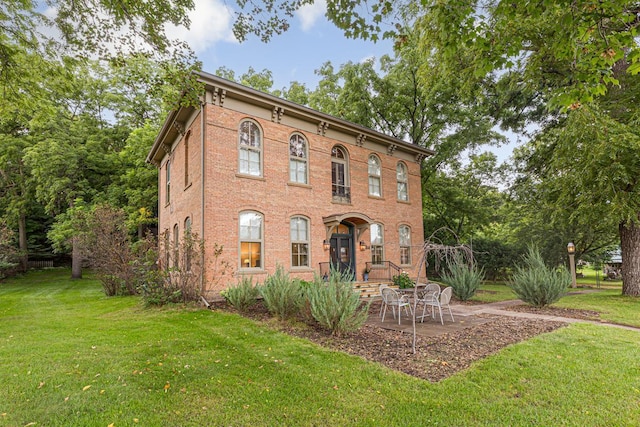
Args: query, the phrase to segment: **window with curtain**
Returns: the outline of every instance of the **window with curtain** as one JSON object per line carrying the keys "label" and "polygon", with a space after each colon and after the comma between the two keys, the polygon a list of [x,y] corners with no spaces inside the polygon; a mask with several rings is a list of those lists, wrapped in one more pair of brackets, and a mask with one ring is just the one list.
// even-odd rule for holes
{"label": "window with curtain", "polygon": [[370,155],[368,159],[368,175],[369,195],[379,197],[381,197],[381,162],[379,158],[375,155]]}
{"label": "window with curtain", "polygon": [[262,176],[262,135],[260,129],[256,123],[252,121],[246,120],[240,124],[239,139],[239,173],[254,176]]}
{"label": "window with curtain", "polygon": [[400,265],[411,265],[411,230],[409,226],[405,225],[401,225],[399,228],[399,236],[400,258]]}
{"label": "window with curtain", "polygon": [[307,141],[301,134],[295,134],[290,137],[289,144],[289,181],[297,183],[304,184],[308,184],[307,161]]}
{"label": "window with curtain", "polygon": [[332,157],[331,171],[332,175],[332,195],[334,201],[346,202],[350,202],[350,192],[348,170],[348,158],[345,149],[339,146],[334,146],[331,153]]}
{"label": "window with curtain", "polygon": [[371,224],[370,228],[371,244],[371,260],[372,264],[377,265],[383,264],[384,260],[384,249],[383,226],[380,224]]}
{"label": "window with curtain", "polygon": [[263,250],[263,217],[260,213],[251,211],[241,212],[239,216],[240,255],[240,265],[242,269],[255,268],[262,268]]}
{"label": "window with curtain", "polygon": [[309,222],[307,218],[299,216],[291,217],[290,224],[291,254],[292,258],[292,267],[309,267],[310,263],[309,256]]}
{"label": "window with curtain", "polygon": [[408,179],[407,168],[405,164],[400,161],[397,165],[397,199],[401,201],[408,201]]}

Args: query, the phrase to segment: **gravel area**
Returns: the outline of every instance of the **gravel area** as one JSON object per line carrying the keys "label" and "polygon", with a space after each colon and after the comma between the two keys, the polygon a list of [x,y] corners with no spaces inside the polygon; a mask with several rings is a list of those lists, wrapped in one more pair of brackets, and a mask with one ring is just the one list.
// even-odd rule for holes
{"label": "gravel area", "polygon": [[[549,332],[567,325],[563,322],[532,319],[523,319],[504,316],[486,316],[486,323],[433,337],[418,337],[416,343],[416,355],[411,352],[412,334],[383,329],[374,325],[366,324],[357,332],[341,337],[330,336],[326,331],[297,322],[277,322],[270,318],[264,307],[258,304],[246,316],[265,323],[281,331],[294,336],[305,338],[325,347],[355,355],[416,377],[435,382],[439,381],[467,368],[474,362],[490,355],[511,344],[526,340],[543,333]],[[588,312],[564,309],[547,308],[533,310],[539,313],[567,317],[592,318],[594,312]],[[510,308],[517,311],[531,311],[532,307],[524,305]]]}

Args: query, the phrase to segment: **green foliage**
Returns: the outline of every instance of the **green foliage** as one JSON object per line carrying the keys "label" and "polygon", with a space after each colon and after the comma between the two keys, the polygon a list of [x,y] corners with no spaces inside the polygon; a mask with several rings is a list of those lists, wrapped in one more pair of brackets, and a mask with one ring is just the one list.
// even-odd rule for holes
{"label": "green foliage", "polygon": [[248,276],[244,276],[236,285],[229,286],[224,292],[223,296],[233,307],[242,312],[246,312],[252,306],[256,304],[260,292],[258,286],[254,286],[252,278]]}
{"label": "green foliage", "polygon": [[474,238],[472,247],[476,265],[481,267],[485,274],[486,279],[492,281],[499,280],[503,280],[510,276],[515,260],[518,259],[521,253],[520,248],[521,244],[511,242],[500,237],[496,237],[488,236],[478,237]]}
{"label": "green foliage", "polygon": [[332,269],[327,282],[323,281],[320,277],[316,277],[313,283],[305,292],[309,302],[311,315],[321,326],[329,330],[334,335],[342,335],[356,331],[366,322],[370,303],[363,303],[358,292],[354,291],[351,274],[345,273]]}
{"label": "green foliage", "polygon": [[524,258],[524,266],[516,266],[511,282],[509,285],[519,298],[525,302],[537,307],[542,307],[553,303],[559,300],[566,292],[567,288],[571,282],[570,273],[563,267],[556,269],[549,268],[545,263],[540,253],[535,247],[530,246],[527,254]]}
{"label": "green foliage", "polygon": [[283,266],[278,264],[275,273],[267,277],[264,282],[263,286],[260,287],[260,293],[262,296],[266,307],[271,314],[281,319],[286,319],[291,318],[298,314],[303,296],[301,285],[299,279],[292,279],[284,270]]}
{"label": "green foliage", "polygon": [[13,232],[6,225],[3,221],[0,221],[0,279],[2,279],[13,274],[18,264],[18,252],[15,247],[13,239]]}
{"label": "green foliage", "polygon": [[460,300],[465,301],[473,297],[484,279],[484,271],[474,263],[471,267],[461,256],[457,256],[452,259],[448,265],[448,271],[443,273],[441,277],[441,281],[448,286],[452,287],[453,294]]}
{"label": "green foliage", "polygon": [[405,289],[414,287],[416,285],[415,284],[414,280],[410,278],[409,274],[407,272],[403,272],[401,273],[392,277],[393,284],[397,286],[401,289]]}

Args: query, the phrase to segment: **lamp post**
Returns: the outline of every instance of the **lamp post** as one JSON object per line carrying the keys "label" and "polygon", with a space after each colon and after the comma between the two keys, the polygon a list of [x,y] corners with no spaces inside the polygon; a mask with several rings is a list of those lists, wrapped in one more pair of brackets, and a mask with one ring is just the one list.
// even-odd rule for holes
{"label": "lamp post", "polygon": [[575,246],[573,242],[569,242],[567,246],[567,250],[569,255],[570,267],[572,283],[571,287],[576,289],[577,285],[576,280],[575,258]]}

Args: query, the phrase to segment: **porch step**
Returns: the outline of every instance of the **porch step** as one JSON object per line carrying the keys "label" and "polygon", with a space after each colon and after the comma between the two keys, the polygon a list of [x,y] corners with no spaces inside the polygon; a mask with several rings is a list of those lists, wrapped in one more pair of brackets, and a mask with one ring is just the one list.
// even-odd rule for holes
{"label": "porch step", "polygon": [[365,282],[354,282],[354,290],[360,292],[361,299],[369,300],[380,297],[379,291],[379,287],[381,284],[385,284],[392,288],[395,287],[392,282],[382,281],[369,281]]}

